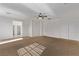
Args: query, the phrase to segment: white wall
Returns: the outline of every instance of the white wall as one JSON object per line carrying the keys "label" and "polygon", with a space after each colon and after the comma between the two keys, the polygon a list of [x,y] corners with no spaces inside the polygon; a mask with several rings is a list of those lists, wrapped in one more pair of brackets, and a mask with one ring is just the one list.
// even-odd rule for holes
{"label": "white wall", "polygon": [[49,22],[46,24],[46,28],[44,29],[46,29],[45,33],[46,31],[45,35],[54,37],[63,38],[69,39],[72,40],[78,40],[79,42],[79,20],[77,19],[73,20],[73,19],[68,20],[70,19],[66,20],[61,20],[54,23],[55,22]]}
{"label": "white wall", "polygon": [[45,30],[44,28],[45,32],[45,34],[44,35],[53,37],[64,38],[68,39],[68,24],[63,21],[59,21],[55,22],[51,20],[52,21],[48,20],[44,26],[45,26]]}
{"label": "white wall", "polygon": [[40,36],[40,21],[38,20],[32,20],[32,36]]}
{"label": "white wall", "polygon": [[73,20],[71,20],[73,21],[69,23],[69,39],[76,40],[78,40],[79,42],[79,20],[77,19]]}
{"label": "white wall", "polygon": [[[43,24],[43,35],[54,37],[63,38],[73,40],[79,40],[79,20],[77,19],[73,20],[75,19],[66,19],[68,20],[63,19],[65,20],[60,20],[55,22],[48,20],[49,21],[44,21]],[[37,22],[37,24],[35,21],[36,24],[35,25],[33,24],[34,31],[33,35],[39,35],[38,31],[39,32],[38,28],[39,29],[40,28],[39,24],[41,23]],[[35,27],[34,28],[34,26],[35,26]]]}
{"label": "white wall", "polygon": [[23,36],[30,36],[30,31],[29,33],[30,25],[30,19],[28,20],[27,18],[24,22],[23,20]]}
{"label": "white wall", "polygon": [[4,39],[10,37],[12,37],[12,20],[4,17],[0,17],[0,39]]}
{"label": "white wall", "polygon": [[40,20],[36,19],[31,19],[30,23],[29,32],[29,36],[42,36],[43,35],[42,24],[43,24]]}
{"label": "white wall", "polygon": [[[39,36],[40,34],[44,36],[49,36],[61,38],[67,38],[68,40],[68,24],[67,24],[64,22],[59,21],[57,22],[53,22],[52,20],[42,21],[41,25],[43,26],[41,28],[40,25],[40,21],[36,20],[33,20],[32,28],[33,26],[32,31],[32,35],[35,36]],[[40,31],[41,31],[41,32],[40,33]]]}

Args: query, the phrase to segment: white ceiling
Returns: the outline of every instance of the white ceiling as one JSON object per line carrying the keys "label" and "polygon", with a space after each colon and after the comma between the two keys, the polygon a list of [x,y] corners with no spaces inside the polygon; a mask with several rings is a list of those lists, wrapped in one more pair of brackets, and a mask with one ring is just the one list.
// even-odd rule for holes
{"label": "white ceiling", "polygon": [[44,13],[45,13],[53,17],[58,17],[60,19],[68,19],[73,18],[71,19],[75,18],[73,19],[78,18],[79,18],[79,4],[77,3],[1,3],[0,6],[0,16],[5,16],[19,19],[25,19],[26,21],[27,18],[36,16],[37,14],[41,12]]}
{"label": "white ceiling", "polygon": [[3,16],[12,18],[23,19],[27,17],[22,13],[12,9],[4,7],[5,6],[0,5],[0,16]]}

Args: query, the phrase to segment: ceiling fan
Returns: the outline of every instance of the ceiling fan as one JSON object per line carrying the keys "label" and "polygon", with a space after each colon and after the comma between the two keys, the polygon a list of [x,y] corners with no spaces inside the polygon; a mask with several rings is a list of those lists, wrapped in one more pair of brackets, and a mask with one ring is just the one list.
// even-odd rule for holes
{"label": "ceiling fan", "polygon": [[45,13],[40,13],[37,15],[37,19],[45,20],[46,19],[51,20],[53,18],[51,18]]}

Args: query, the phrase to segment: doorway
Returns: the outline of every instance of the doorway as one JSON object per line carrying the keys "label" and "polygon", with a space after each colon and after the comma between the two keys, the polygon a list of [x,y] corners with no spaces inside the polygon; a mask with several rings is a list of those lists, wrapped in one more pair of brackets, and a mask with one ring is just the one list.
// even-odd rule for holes
{"label": "doorway", "polygon": [[20,21],[13,21],[13,37],[22,36],[23,31],[22,30],[22,22]]}

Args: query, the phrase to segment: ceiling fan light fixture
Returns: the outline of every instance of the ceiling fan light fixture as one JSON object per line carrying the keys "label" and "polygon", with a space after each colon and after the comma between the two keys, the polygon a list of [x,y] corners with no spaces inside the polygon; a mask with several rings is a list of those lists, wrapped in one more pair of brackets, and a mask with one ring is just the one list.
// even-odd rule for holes
{"label": "ceiling fan light fixture", "polygon": [[39,19],[43,19],[47,17],[48,16],[42,13],[39,13],[38,18]]}

